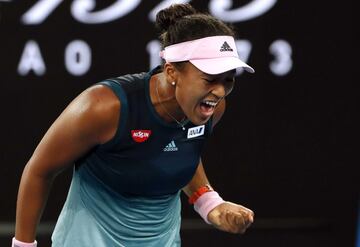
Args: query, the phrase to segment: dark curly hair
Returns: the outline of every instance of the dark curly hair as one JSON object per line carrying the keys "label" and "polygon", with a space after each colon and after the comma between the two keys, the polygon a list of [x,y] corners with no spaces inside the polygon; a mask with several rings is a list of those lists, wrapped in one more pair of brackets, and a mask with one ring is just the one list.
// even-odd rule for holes
{"label": "dark curly hair", "polygon": [[235,32],[231,26],[226,24],[220,20],[208,14],[199,13],[189,4],[174,4],[158,12],[156,16],[156,27],[161,33],[160,38],[163,47],[178,43],[202,38],[212,36],[222,35],[235,36]]}

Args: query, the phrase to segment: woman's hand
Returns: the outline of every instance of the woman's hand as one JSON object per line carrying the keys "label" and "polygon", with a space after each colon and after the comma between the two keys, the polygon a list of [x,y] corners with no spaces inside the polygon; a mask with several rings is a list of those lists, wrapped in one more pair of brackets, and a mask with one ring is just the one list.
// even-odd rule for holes
{"label": "woman's hand", "polygon": [[253,223],[254,219],[254,215],[253,211],[247,208],[237,204],[230,202],[224,202],[213,209],[209,213],[207,217],[208,221],[217,228],[223,231],[234,233],[245,233],[246,229]]}

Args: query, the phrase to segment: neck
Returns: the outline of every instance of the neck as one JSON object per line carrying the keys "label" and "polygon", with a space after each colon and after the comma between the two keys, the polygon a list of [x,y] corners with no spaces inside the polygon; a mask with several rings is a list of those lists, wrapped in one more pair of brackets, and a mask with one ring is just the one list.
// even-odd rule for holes
{"label": "neck", "polygon": [[170,122],[180,122],[185,121],[186,117],[183,112],[176,99],[175,94],[175,86],[170,85],[170,83],[166,82],[165,77],[162,73],[152,76],[150,83],[150,92],[151,100],[157,112],[165,121]]}

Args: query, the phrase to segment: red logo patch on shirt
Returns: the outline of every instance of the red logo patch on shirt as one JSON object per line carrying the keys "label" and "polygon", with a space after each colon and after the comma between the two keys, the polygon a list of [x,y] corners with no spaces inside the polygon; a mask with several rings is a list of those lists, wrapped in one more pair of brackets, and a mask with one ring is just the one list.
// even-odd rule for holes
{"label": "red logo patch on shirt", "polygon": [[132,137],[134,141],[139,143],[144,142],[149,138],[151,134],[151,130],[131,130]]}

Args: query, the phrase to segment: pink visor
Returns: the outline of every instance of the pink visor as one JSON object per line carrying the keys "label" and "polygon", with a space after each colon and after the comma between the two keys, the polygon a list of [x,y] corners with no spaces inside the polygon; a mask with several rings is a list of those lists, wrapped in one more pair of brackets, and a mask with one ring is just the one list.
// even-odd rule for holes
{"label": "pink visor", "polygon": [[254,69],[239,59],[234,38],[231,36],[212,36],[208,37],[179,43],[165,47],[166,48],[160,52],[160,57],[162,58],[167,62],[174,62],[189,61],[196,67],[203,72],[209,74],[218,74],[238,68],[242,68],[251,73],[255,73]]}

